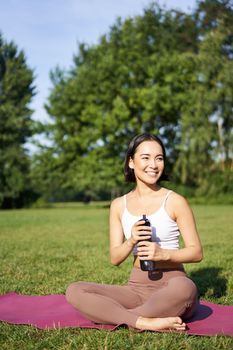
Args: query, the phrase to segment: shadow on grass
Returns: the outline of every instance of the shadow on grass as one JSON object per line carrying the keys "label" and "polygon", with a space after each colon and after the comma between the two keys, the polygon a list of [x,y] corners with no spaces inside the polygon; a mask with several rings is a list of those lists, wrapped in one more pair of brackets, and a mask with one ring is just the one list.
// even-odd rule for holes
{"label": "shadow on grass", "polygon": [[190,273],[190,277],[196,284],[198,288],[201,297],[221,297],[225,295],[226,295],[227,283],[227,279],[220,275],[222,268],[216,267],[209,267],[207,268],[203,268],[196,271],[194,271]]}
{"label": "shadow on grass", "polygon": [[191,322],[203,320],[209,317],[213,312],[213,311],[209,306],[205,305],[199,304],[195,313],[192,317],[187,319],[187,320],[189,323]]}

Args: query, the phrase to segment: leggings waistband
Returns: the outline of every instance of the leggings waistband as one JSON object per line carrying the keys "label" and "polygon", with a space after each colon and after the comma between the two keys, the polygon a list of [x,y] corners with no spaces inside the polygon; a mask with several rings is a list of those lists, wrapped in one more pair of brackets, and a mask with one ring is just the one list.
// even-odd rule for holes
{"label": "leggings waistband", "polygon": [[129,284],[134,283],[153,285],[158,281],[167,280],[174,277],[181,276],[186,276],[186,274],[184,270],[184,268],[163,268],[148,272],[147,271],[143,271],[139,268],[133,267],[129,278]]}

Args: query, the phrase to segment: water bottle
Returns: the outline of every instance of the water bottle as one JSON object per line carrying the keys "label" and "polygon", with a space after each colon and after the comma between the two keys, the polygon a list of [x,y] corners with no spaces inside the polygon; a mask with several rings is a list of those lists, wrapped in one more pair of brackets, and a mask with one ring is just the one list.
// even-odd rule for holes
{"label": "water bottle", "polygon": [[[141,270],[146,271],[151,271],[155,270],[155,262],[151,260],[140,260],[140,264]],[[150,221],[146,218],[146,214],[145,216],[144,214],[141,220],[143,220],[146,222],[141,225],[143,226],[151,226],[150,223]],[[150,238],[145,240],[146,241],[152,242],[150,241],[152,241],[151,236]]]}

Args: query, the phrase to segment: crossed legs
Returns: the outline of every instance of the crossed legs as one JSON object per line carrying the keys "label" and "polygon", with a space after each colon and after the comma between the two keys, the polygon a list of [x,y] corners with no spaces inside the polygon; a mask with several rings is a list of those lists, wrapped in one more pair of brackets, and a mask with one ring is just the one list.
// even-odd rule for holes
{"label": "crossed legs", "polygon": [[84,316],[93,321],[98,323],[121,324],[126,324],[134,328],[151,330],[168,329],[185,330],[185,324],[180,317],[181,316],[186,318],[191,316],[195,309],[197,301],[197,292],[196,287],[192,281],[185,276],[178,276],[170,279],[158,290],[153,291],[145,286],[148,290],[147,297],[140,295],[140,293],[130,285],[121,286],[117,285],[104,285],[86,282],[74,282],[67,288],[66,295],[67,301],[80,311]]}

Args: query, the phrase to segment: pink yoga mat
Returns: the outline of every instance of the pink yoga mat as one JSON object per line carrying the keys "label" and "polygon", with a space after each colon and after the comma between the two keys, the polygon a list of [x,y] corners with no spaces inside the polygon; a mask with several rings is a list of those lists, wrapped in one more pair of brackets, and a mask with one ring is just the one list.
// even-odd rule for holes
{"label": "pink yoga mat", "polygon": [[[31,296],[27,295],[19,295],[15,293],[8,293],[8,294],[0,296],[0,321],[2,321],[13,324],[29,324],[41,329],[68,328],[68,327],[91,328],[113,330],[119,326],[111,325],[103,325],[94,323],[88,320],[84,317],[76,310],[66,302],[64,295]],[[187,333],[193,335],[203,335],[207,336],[222,335],[226,335],[233,336],[233,306],[226,306],[214,304],[206,301],[201,301],[198,310],[194,317],[187,322],[188,328]]]}

